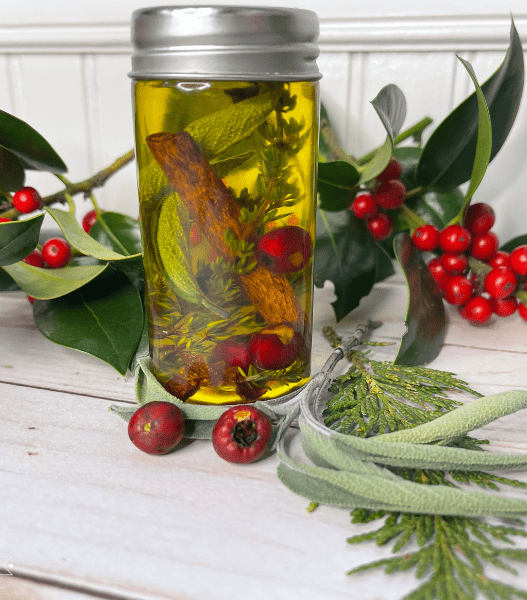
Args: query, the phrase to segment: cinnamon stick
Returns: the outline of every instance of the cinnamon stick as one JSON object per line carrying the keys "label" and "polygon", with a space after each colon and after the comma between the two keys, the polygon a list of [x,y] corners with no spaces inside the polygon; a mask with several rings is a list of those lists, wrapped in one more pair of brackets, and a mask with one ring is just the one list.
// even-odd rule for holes
{"label": "cinnamon stick", "polygon": [[[240,208],[236,200],[205,158],[199,146],[186,131],[175,133],[159,133],[148,136],[146,142],[154,158],[163,170],[167,178],[186,206],[213,249],[229,260],[234,258],[233,251],[225,241],[224,234],[230,228],[239,239],[243,237],[244,229],[240,223]],[[273,273],[262,267],[258,266],[249,272],[238,276],[241,286],[251,303],[270,326],[285,323],[304,323],[304,314],[287,278],[283,275]]]}

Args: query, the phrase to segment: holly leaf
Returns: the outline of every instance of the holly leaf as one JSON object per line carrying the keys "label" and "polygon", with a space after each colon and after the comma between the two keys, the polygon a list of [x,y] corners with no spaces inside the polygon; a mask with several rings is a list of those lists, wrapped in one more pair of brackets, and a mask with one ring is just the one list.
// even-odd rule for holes
{"label": "holly leaf", "polygon": [[15,154],[3,147],[0,147],[0,189],[3,192],[12,192],[16,191],[24,186],[25,178],[25,172],[24,167],[20,159]]}
{"label": "holly leaf", "polygon": [[104,211],[100,215],[90,230],[89,235],[98,242],[104,246],[113,250],[118,253],[132,256],[141,254],[142,248],[140,229],[139,222],[135,219],[127,215],[121,213],[109,211]]}
{"label": "holly leaf", "polygon": [[102,273],[108,267],[107,263],[97,265],[69,266],[57,269],[38,268],[23,262],[19,262],[3,268],[27,295],[40,299],[51,299],[66,295],[83,286]]}
{"label": "holly leaf", "polygon": [[516,248],[521,245],[527,245],[527,234],[523,234],[510,240],[501,246],[500,250],[510,253]]}
{"label": "holly leaf", "polygon": [[390,259],[382,249],[372,239],[363,222],[355,218],[349,210],[338,212],[326,212],[319,209],[317,213],[317,235],[315,247],[314,274],[314,282],[317,287],[323,287],[325,280],[333,281],[337,299],[332,305],[338,322],[360,303],[361,298],[368,295],[375,283],[393,273]]}
{"label": "holly leaf", "polygon": [[120,374],[125,375],[132,357],[141,338],[143,330],[143,305],[139,293],[124,274],[110,267],[107,271],[81,288],[65,296],[45,301],[37,300],[34,305],[34,317],[37,328],[49,340],[60,345],[82,351],[105,361],[117,370]]}
{"label": "holly leaf", "polygon": [[0,292],[20,291],[20,287],[16,283],[9,275],[4,269],[0,269]]}
{"label": "holly leaf", "polygon": [[38,132],[25,122],[10,114],[0,110],[0,146],[9,150],[18,157],[26,169],[31,169],[49,171],[53,173],[65,173],[67,169],[66,165],[51,146]]}
{"label": "holly leaf", "polygon": [[394,239],[394,249],[397,260],[401,266],[407,282],[408,300],[406,318],[406,332],[403,336],[394,364],[413,366],[427,364],[436,358],[441,350],[446,332],[446,314],[441,293],[437,284],[423,260],[420,252],[413,244],[410,236],[405,233],[399,233]]}
{"label": "holly leaf", "polygon": [[[452,188],[468,181],[472,173],[477,141],[479,117],[477,93],[475,92],[448,115],[432,134],[424,148],[416,173],[416,180],[419,185]],[[498,69],[481,87],[490,115],[492,126],[492,146],[490,161],[494,158],[507,138],[517,115],[524,86],[524,60],[521,42],[513,22],[512,21],[509,48],[504,60]]]}
{"label": "holly leaf", "polygon": [[404,122],[406,115],[406,100],[402,91],[394,84],[389,84],[383,88],[371,103],[376,111],[387,133],[386,139],[383,145],[378,148],[374,153],[372,159],[360,166],[360,177],[359,184],[364,184],[374,179],[381,173],[382,173],[390,161],[393,154],[395,138],[399,132]]}
{"label": "holly leaf", "polygon": [[40,214],[26,219],[15,221],[0,223],[0,266],[7,266],[19,262],[35,249],[39,241],[39,237],[44,215]]}
{"label": "holly leaf", "polygon": [[318,182],[317,187],[320,209],[327,211],[341,211],[349,207],[354,198],[356,187],[360,177],[359,173],[355,167],[349,163],[344,161],[334,161],[336,162],[319,163],[318,168]]}

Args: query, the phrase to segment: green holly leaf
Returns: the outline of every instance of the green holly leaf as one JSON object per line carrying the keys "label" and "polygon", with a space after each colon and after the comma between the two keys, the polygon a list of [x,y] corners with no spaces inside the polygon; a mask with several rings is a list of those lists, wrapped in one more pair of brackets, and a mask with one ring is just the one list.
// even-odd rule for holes
{"label": "green holly leaf", "polygon": [[0,292],[19,291],[20,287],[16,283],[9,275],[4,269],[0,269]]}
{"label": "green holly leaf", "polygon": [[500,249],[501,250],[509,253],[516,248],[521,245],[527,245],[527,234],[523,234],[510,240],[501,246]]}
{"label": "green holly leaf", "polygon": [[63,161],[51,146],[38,132],[25,122],[10,114],[0,110],[0,146],[9,150],[18,157],[26,169],[31,169],[49,171],[55,173],[65,173],[67,168]]}
{"label": "green holly leaf", "polygon": [[25,172],[24,167],[20,159],[15,154],[3,147],[0,147],[0,189],[3,192],[12,192],[16,191],[24,186],[25,178]]}
{"label": "green holly leaf", "polygon": [[[448,115],[433,133],[425,146],[416,174],[416,179],[419,185],[452,188],[468,181],[472,173],[478,133],[479,116],[477,92],[473,94]],[[492,146],[490,161],[494,158],[504,143],[516,118],[524,86],[524,60],[521,42],[515,27],[512,22],[509,49],[503,62],[497,70],[481,87],[490,115],[492,126]]]}
{"label": "green holly leaf", "polygon": [[344,161],[336,161],[334,162],[319,163],[318,168],[318,182],[317,187],[320,209],[327,211],[341,211],[349,207],[354,198],[357,184],[360,177],[359,173],[353,165]]}
{"label": "green holly leaf", "polygon": [[39,237],[44,215],[40,214],[26,219],[15,221],[0,223],[0,266],[7,266],[19,262],[35,249],[39,241]]}
{"label": "green holly leaf", "polygon": [[9,274],[26,294],[39,299],[51,299],[66,295],[88,283],[103,272],[108,267],[107,263],[96,265],[70,266],[58,269],[39,268],[22,262],[3,267],[5,271]]}
{"label": "green holly leaf", "polygon": [[390,259],[381,247],[373,241],[363,222],[355,218],[349,210],[338,212],[327,212],[317,209],[317,235],[315,247],[314,270],[314,282],[317,287],[323,287],[325,281],[329,280],[333,282],[337,299],[332,305],[338,322],[353,309],[359,305],[361,298],[368,294],[376,282],[392,274],[393,270]]}
{"label": "green holly leaf", "polygon": [[413,244],[410,236],[405,233],[400,233],[394,239],[394,249],[396,257],[403,270],[407,282],[408,300],[406,319],[406,332],[402,338],[396,359],[395,364],[411,366],[427,364],[437,357],[442,347],[446,331],[446,315],[441,293],[437,284],[423,260],[420,252]]}
{"label": "green holly leaf", "polygon": [[132,256],[141,254],[142,248],[140,228],[138,220],[124,214],[110,211],[104,211],[98,218],[90,230],[89,235],[98,242],[104,246],[111,249],[120,254]]}
{"label": "green holly leaf", "polygon": [[143,330],[143,305],[139,293],[124,274],[110,267],[107,271],[81,288],[65,296],[45,301],[37,300],[34,305],[34,317],[36,325],[42,334],[52,342],[90,354],[106,362],[116,369],[120,374],[125,375],[132,357],[141,338]]}

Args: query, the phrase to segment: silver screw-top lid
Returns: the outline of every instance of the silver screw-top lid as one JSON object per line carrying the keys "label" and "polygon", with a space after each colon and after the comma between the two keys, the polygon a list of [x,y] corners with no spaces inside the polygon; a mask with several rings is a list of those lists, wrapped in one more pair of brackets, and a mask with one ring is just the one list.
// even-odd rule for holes
{"label": "silver screw-top lid", "polygon": [[321,78],[316,62],[319,52],[317,44],[319,26],[317,14],[305,9],[228,6],[172,6],[148,8],[135,11],[132,16],[132,37],[133,49],[131,77],[135,79],[204,79],[293,81],[312,80]]}

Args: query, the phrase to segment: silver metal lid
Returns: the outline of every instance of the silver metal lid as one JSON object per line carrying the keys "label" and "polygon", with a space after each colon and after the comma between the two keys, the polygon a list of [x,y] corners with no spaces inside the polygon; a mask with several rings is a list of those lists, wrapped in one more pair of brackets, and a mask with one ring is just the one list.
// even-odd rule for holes
{"label": "silver metal lid", "polygon": [[316,13],[302,9],[234,6],[219,6],[172,6],[148,8],[134,11],[132,18],[132,43],[134,49],[130,77],[137,79],[199,79],[299,81],[321,78],[316,62],[319,52],[317,44],[319,25]]}

